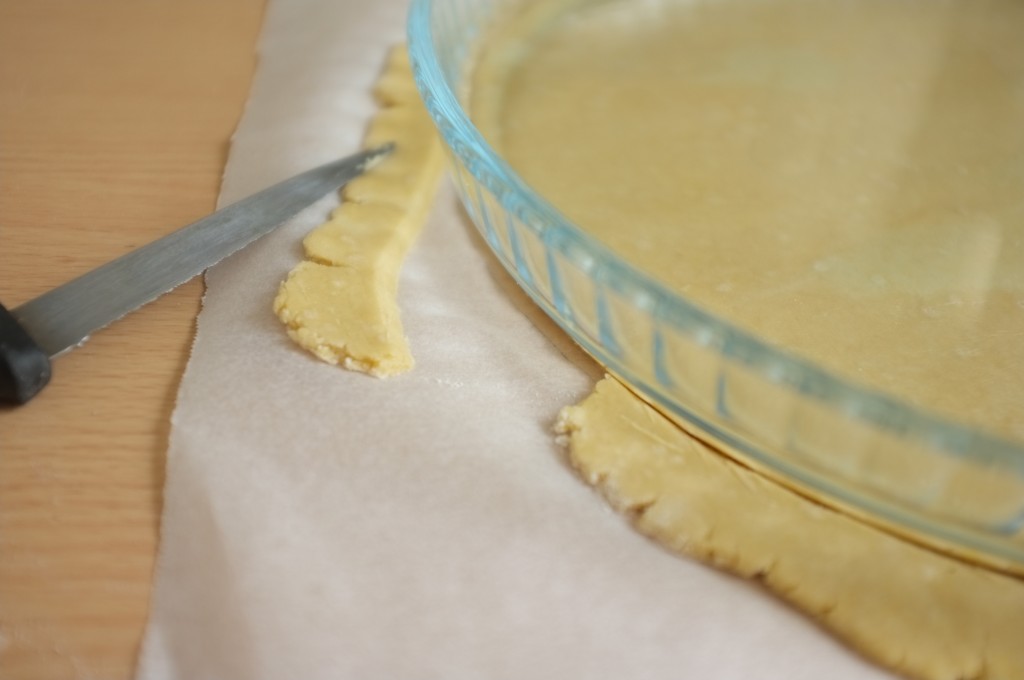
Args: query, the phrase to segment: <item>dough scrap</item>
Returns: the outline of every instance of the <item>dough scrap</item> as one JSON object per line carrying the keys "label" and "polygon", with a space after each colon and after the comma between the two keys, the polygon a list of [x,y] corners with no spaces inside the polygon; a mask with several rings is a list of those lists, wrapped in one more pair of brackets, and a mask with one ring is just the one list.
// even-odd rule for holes
{"label": "dough scrap", "polygon": [[556,428],[575,468],[642,532],[675,551],[687,554],[739,575],[761,581],[779,595],[810,614],[866,656],[901,673],[924,680],[1001,679],[1024,678],[1024,581],[928,551],[812,502],[723,457],[677,427],[611,377],[606,377],[581,404],[563,409]]}
{"label": "dough scrap", "polygon": [[295,342],[325,362],[383,377],[409,371],[415,364],[402,328],[396,297],[401,264],[425,221],[440,178],[443,160],[441,144],[415,87],[405,46],[394,49],[373,93],[382,108],[373,119],[364,143],[367,148],[394,141],[396,150],[363,175],[347,184],[341,192],[343,201],[330,220],[308,234],[303,243],[307,260],[296,266],[280,286],[273,308]]}

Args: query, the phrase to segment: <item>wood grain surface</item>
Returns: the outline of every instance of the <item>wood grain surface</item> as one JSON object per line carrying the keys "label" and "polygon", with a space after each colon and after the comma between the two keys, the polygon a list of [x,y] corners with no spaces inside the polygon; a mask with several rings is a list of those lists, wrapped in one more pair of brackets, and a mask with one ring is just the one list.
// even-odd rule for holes
{"label": "wood grain surface", "polygon": [[[255,63],[255,48],[264,0],[0,0],[0,299],[11,308],[122,253],[212,211],[230,138],[243,107]],[[95,335],[85,346],[55,360],[52,384],[27,407],[0,408],[0,675],[1,679],[127,678],[132,676],[147,612],[158,534],[165,451],[176,390],[187,356],[203,284],[197,279]]]}

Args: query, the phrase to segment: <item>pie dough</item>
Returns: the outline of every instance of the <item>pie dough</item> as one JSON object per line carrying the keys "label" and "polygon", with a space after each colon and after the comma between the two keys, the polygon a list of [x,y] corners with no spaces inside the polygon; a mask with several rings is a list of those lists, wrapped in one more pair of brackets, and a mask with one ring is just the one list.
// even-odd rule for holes
{"label": "pie dough", "polygon": [[487,138],[522,177],[566,216],[626,260],[709,311],[861,384],[1013,440],[1024,441],[1024,121],[1024,3],[1012,0],[525,0],[525,9],[499,25],[482,50],[472,79],[471,115]]}
{"label": "pie dough", "polygon": [[902,673],[927,680],[1024,679],[1024,581],[934,553],[814,503],[729,460],[688,435],[609,376],[580,405],[564,408],[557,426],[575,468],[642,532],[672,549],[748,578],[755,578],[787,600],[816,617],[826,627],[876,661]]}
{"label": "pie dough", "polygon": [[[707,0],[545,0],[523,3],[483,42],[470,92],[473,121],[519,174],[564,214],[626,260],[704,307],[856,381],[1013,439],[1024,440],[1024,342],[1024,89],[1024,5],[1014,0]],[[876,661],[911,676],[931,680],[1024,678],[1024,581],[930,551],[806,499],[712,451],[608,377],[583,404],[564,410],[558,428],[577,469],[642,531],[671,548],[762,582]]]}
{"label": "pie dough", "polygon": [[328,222],[309,233],[303,243],[307,259],[295,267],[281,285],[273,308],[295,342],[326,362],[378,376],[389,376],[410,370],[414,363],[402,327],[396,299],[401,264],[425,221],[440,178],[443,159],[439,139],[414,85],[407,53],[403,47],[394,49],[374,91],[381,109],[372,122],[365,141],[367,148],[394,141],[393,153],[342,189],[342,203]]}

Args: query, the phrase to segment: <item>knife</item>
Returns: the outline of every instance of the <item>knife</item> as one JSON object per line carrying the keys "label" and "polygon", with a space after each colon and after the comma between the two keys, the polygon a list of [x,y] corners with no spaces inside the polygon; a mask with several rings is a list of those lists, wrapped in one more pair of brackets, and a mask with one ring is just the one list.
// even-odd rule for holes
{"label": "knife", "polygon": [[394,147],[390,144],[362,152],[300,174],[220,210],[207,217],[111,261],[10,311],[0,305],[0,402],[26,403],[48,383],[51,375],[51,358],[84,342],[94,332],[196,276],[214,264],[266,234],[320,198],[348,183]]}

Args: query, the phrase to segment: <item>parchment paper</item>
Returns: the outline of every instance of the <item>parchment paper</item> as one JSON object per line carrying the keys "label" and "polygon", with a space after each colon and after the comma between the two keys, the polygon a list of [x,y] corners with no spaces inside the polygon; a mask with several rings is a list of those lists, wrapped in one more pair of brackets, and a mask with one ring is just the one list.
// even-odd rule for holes
{"label": "parchment paper", "polygon": [[[447,185],[404,270],[399,304],[418,367],[406,376],[382,381],[320,363],[291,343],[270,308],[277,285],[301,256],[300,240],[337,202],[331,197],[211,271],[197,336],[173,418],[161,545],[152,611],[140,658],[139,679],[598,678],[687,678],[834,679],[887,677],[759,588],[667,552],[637,534],[569,469],[549,432],[559,408],[584,396],[600,372],[544,319],[490,257]],[[248,107],[231,149],[220,203],[229,203],[292,174],[356,150],[374,106],[368,94],[389,46],[404,39],[405,0],[271,0],[263,32],[260,63]]]}

